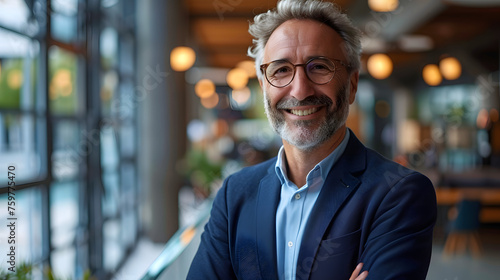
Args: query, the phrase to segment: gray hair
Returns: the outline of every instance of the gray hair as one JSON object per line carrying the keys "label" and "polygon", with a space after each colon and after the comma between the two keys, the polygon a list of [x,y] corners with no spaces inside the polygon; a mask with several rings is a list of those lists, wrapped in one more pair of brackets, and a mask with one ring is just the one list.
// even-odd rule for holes
{"label": "gray hair", "polygon": [[253,46],[248,49],[248,55],[255,59],[255,63],[257,70],[257,75],[262,79],[262,74],[260,70],[260,66],[263,60],[263,53],[266,44],[274,30],[286,21],[294,19],[305,19],[314,20],[326,24],[337,32],[345,42],[345,47],[350,67],[354,70],[359,70],[360,66],[361,44],[360,40],[361,36],[361,31],[353,25],[347,15],[343,14],[335,4],[328,2],[324,2],[317,0],[281,0],[277,5],[276,9],[267,11],[254,17],[254,21],[249,27],[249,33],[256,39],[253,39]]}

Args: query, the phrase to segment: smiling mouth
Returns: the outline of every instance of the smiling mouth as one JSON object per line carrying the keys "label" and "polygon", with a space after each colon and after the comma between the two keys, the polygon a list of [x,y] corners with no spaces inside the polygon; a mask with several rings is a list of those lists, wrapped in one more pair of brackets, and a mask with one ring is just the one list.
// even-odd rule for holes
{"label": "smiling mouth", "polygon": [[312,108],[305,110],[290,109],[286,110],[288,112],[294,115],[299,116],[305,116],[310,115],[318,111],[319,109],[319,107],[315,107],[313,108]]}

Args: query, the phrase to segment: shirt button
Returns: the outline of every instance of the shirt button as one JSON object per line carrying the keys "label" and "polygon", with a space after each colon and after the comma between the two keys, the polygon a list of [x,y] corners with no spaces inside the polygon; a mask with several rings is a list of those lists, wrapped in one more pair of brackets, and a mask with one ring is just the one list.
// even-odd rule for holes
{"label": "shirt button", "polygon": [[298,192],[295,196],[296,201],[297,200],[301,198],[300,192],[299,194]]}
{"label": "shirt button", "polygon": [[293,242],[289,241],[288,243],[288,247],[292,247],[293,246]]}

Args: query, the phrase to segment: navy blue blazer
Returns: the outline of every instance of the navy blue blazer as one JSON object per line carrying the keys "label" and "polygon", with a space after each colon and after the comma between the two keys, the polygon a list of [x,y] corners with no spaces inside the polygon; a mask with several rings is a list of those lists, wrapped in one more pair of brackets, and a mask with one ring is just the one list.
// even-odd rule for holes
{"label": "navy blue blazer", "polygon": [[[296,279],[332,279],[347,280],[359,262],[364,262],[363,270],[369,270],[368,279],[425,279],[431,258],[432,234],[436,218],[436,205],[435,190],[427,177],[388,160],[372,150],[365,147],[352,133],[345,151],[330,171],[308,221],[300,248]],[[277,279],[276,233],[275,226],[276,212],[280,196],[281,184],[275,172],[276,157],[258,165],[246,168],[228,177],[218,192],[213,205],[210,219],[201,238],[201,243],[190,268],[187,279]]]}

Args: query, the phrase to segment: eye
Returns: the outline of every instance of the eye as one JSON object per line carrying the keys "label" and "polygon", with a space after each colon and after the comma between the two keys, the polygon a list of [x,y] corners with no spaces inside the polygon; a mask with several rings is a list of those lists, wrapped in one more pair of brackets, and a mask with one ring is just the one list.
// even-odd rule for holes
{"label": "eye", "polygon": [[312,63],[309,68],[312,69],[319,69],[319,70],[323,69],[327,69],[329,68],[325,65],[320,63]]}
{"label": "eye", "polygon": [[307,64],[307,70],[312,73],[316,74],[325,74],[333,72],[335,69],[334,65],[329,63],[328,61],[318,60],[313,60]]}
{"label": "eye", "polygon": [[270,64],[267,70],[267,73],[268,77],[277,78],[277,79],[289,76],[289,75],[293,74],[293,66],[292,66],[287,62],[278,62],[278,61]]}
{"label": "eye", "polygon": [[290,71],[290,68],[285,66],[286,67],[282,67],[276,70],[275,73],[285,73]]}

